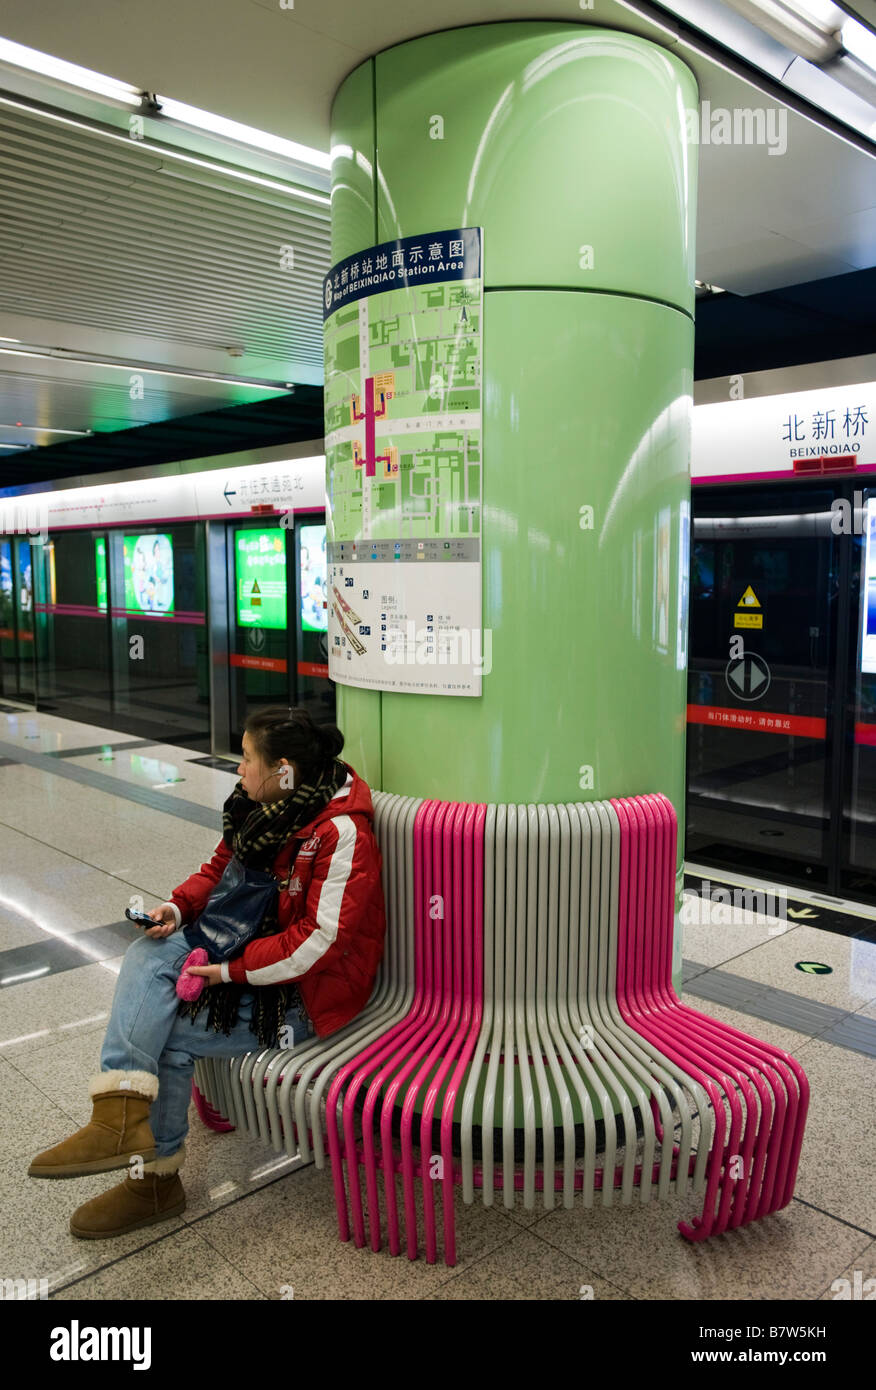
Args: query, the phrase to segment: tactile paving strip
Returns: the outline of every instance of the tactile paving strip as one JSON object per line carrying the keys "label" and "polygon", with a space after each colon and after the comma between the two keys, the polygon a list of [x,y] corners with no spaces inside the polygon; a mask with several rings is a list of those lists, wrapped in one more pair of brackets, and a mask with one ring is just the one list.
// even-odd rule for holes
{"label": "tactile paving strip", "polygon": [[867,1055],[876,1056],[876,1022],[860,1015],[718,969],[705,967],[696,962],[685,960],[683,964],[684,992],[756,1017]]}
{"label": "tactile paving strip", "polygon": [[120,797],[147,807],[215,831],[219,820],[218,811],[187,800],[167,797],[150,789],[49,756],[45,753],[35,753],[4,742],[0,742],[0,756],[10,756],[13,762],[25,764],[106,793],[112,796]]}

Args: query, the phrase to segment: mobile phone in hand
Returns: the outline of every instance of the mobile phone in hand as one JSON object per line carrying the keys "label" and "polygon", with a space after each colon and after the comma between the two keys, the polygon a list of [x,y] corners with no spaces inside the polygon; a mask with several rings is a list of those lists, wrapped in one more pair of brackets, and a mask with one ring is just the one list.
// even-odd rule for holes
{"label": "mobile phone in hand", "polygon": [[129,908],[125,908],[125,914],[128,919],[138,925],[149,927],[153,927],[162,925],[162,923],[153,919],[146,913],[136,912]]}

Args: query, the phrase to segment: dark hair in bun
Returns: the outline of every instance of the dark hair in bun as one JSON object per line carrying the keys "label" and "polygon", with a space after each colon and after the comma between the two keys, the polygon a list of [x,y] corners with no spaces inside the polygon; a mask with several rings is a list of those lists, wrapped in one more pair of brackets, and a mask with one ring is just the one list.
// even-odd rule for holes
{"label": "dark hair in bun", "polygon": [[244,727],[250,735],[256,750],[266,764],[278,763],[283,757],[299,766],[303,780],[310,780],[341,754],[344,744],[344,736],[335,724],[316,725],[306,710],[299,707],[287,708],[275,707],[254,712],[246,719]]}
{"label": "dark hair in bun", "polygon": [[337,726],[332,724],[314,726],[320,739],[324,755],[327,760],[331,760],[337,758],[343,749],[345,740],[343,735]]}

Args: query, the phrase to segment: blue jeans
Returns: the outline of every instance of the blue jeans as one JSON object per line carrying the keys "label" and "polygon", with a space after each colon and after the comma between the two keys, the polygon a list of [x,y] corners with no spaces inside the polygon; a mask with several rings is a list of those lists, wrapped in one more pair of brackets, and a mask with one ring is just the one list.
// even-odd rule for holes
{"label": "blue jeans", "polygon": [[[264,1049],[249,1027],[254,996],[250,990],[242,995],[237,1023],[228,1035],[207,1028],[207,1006],[197,1019],[177,1015],[176,983],[183,963],[191,949],[180,930],[164,938],[139,937],[126,951],[115,990],[111,1013],[100,1055],[100,1070],[144,1070],[158,1077],[158,1096],[151,1106],[150,1121],[158,1157],[171,1155],[181,1147],[188,1130],[188,1113],[195,1059],[203,1057],[230,1057]],[[290,1046],[312,1035],[307,1022],[294,1007],[286,1015]]]}

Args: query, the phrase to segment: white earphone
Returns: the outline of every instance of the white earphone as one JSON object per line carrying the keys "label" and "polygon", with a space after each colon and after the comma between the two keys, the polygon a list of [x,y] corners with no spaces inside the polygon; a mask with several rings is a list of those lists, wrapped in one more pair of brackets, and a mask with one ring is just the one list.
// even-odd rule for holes
{"label": "white earphone", "polygon": [[[255,799],[257,799],[265,782],[274,776],[281,776],[286,769],[282,766],[272,771],[261,785]],[[297,784],[295,778],[294,769],[288,764],[288,771],[290,772],[292,779],[290,790],[294,790]]]}

